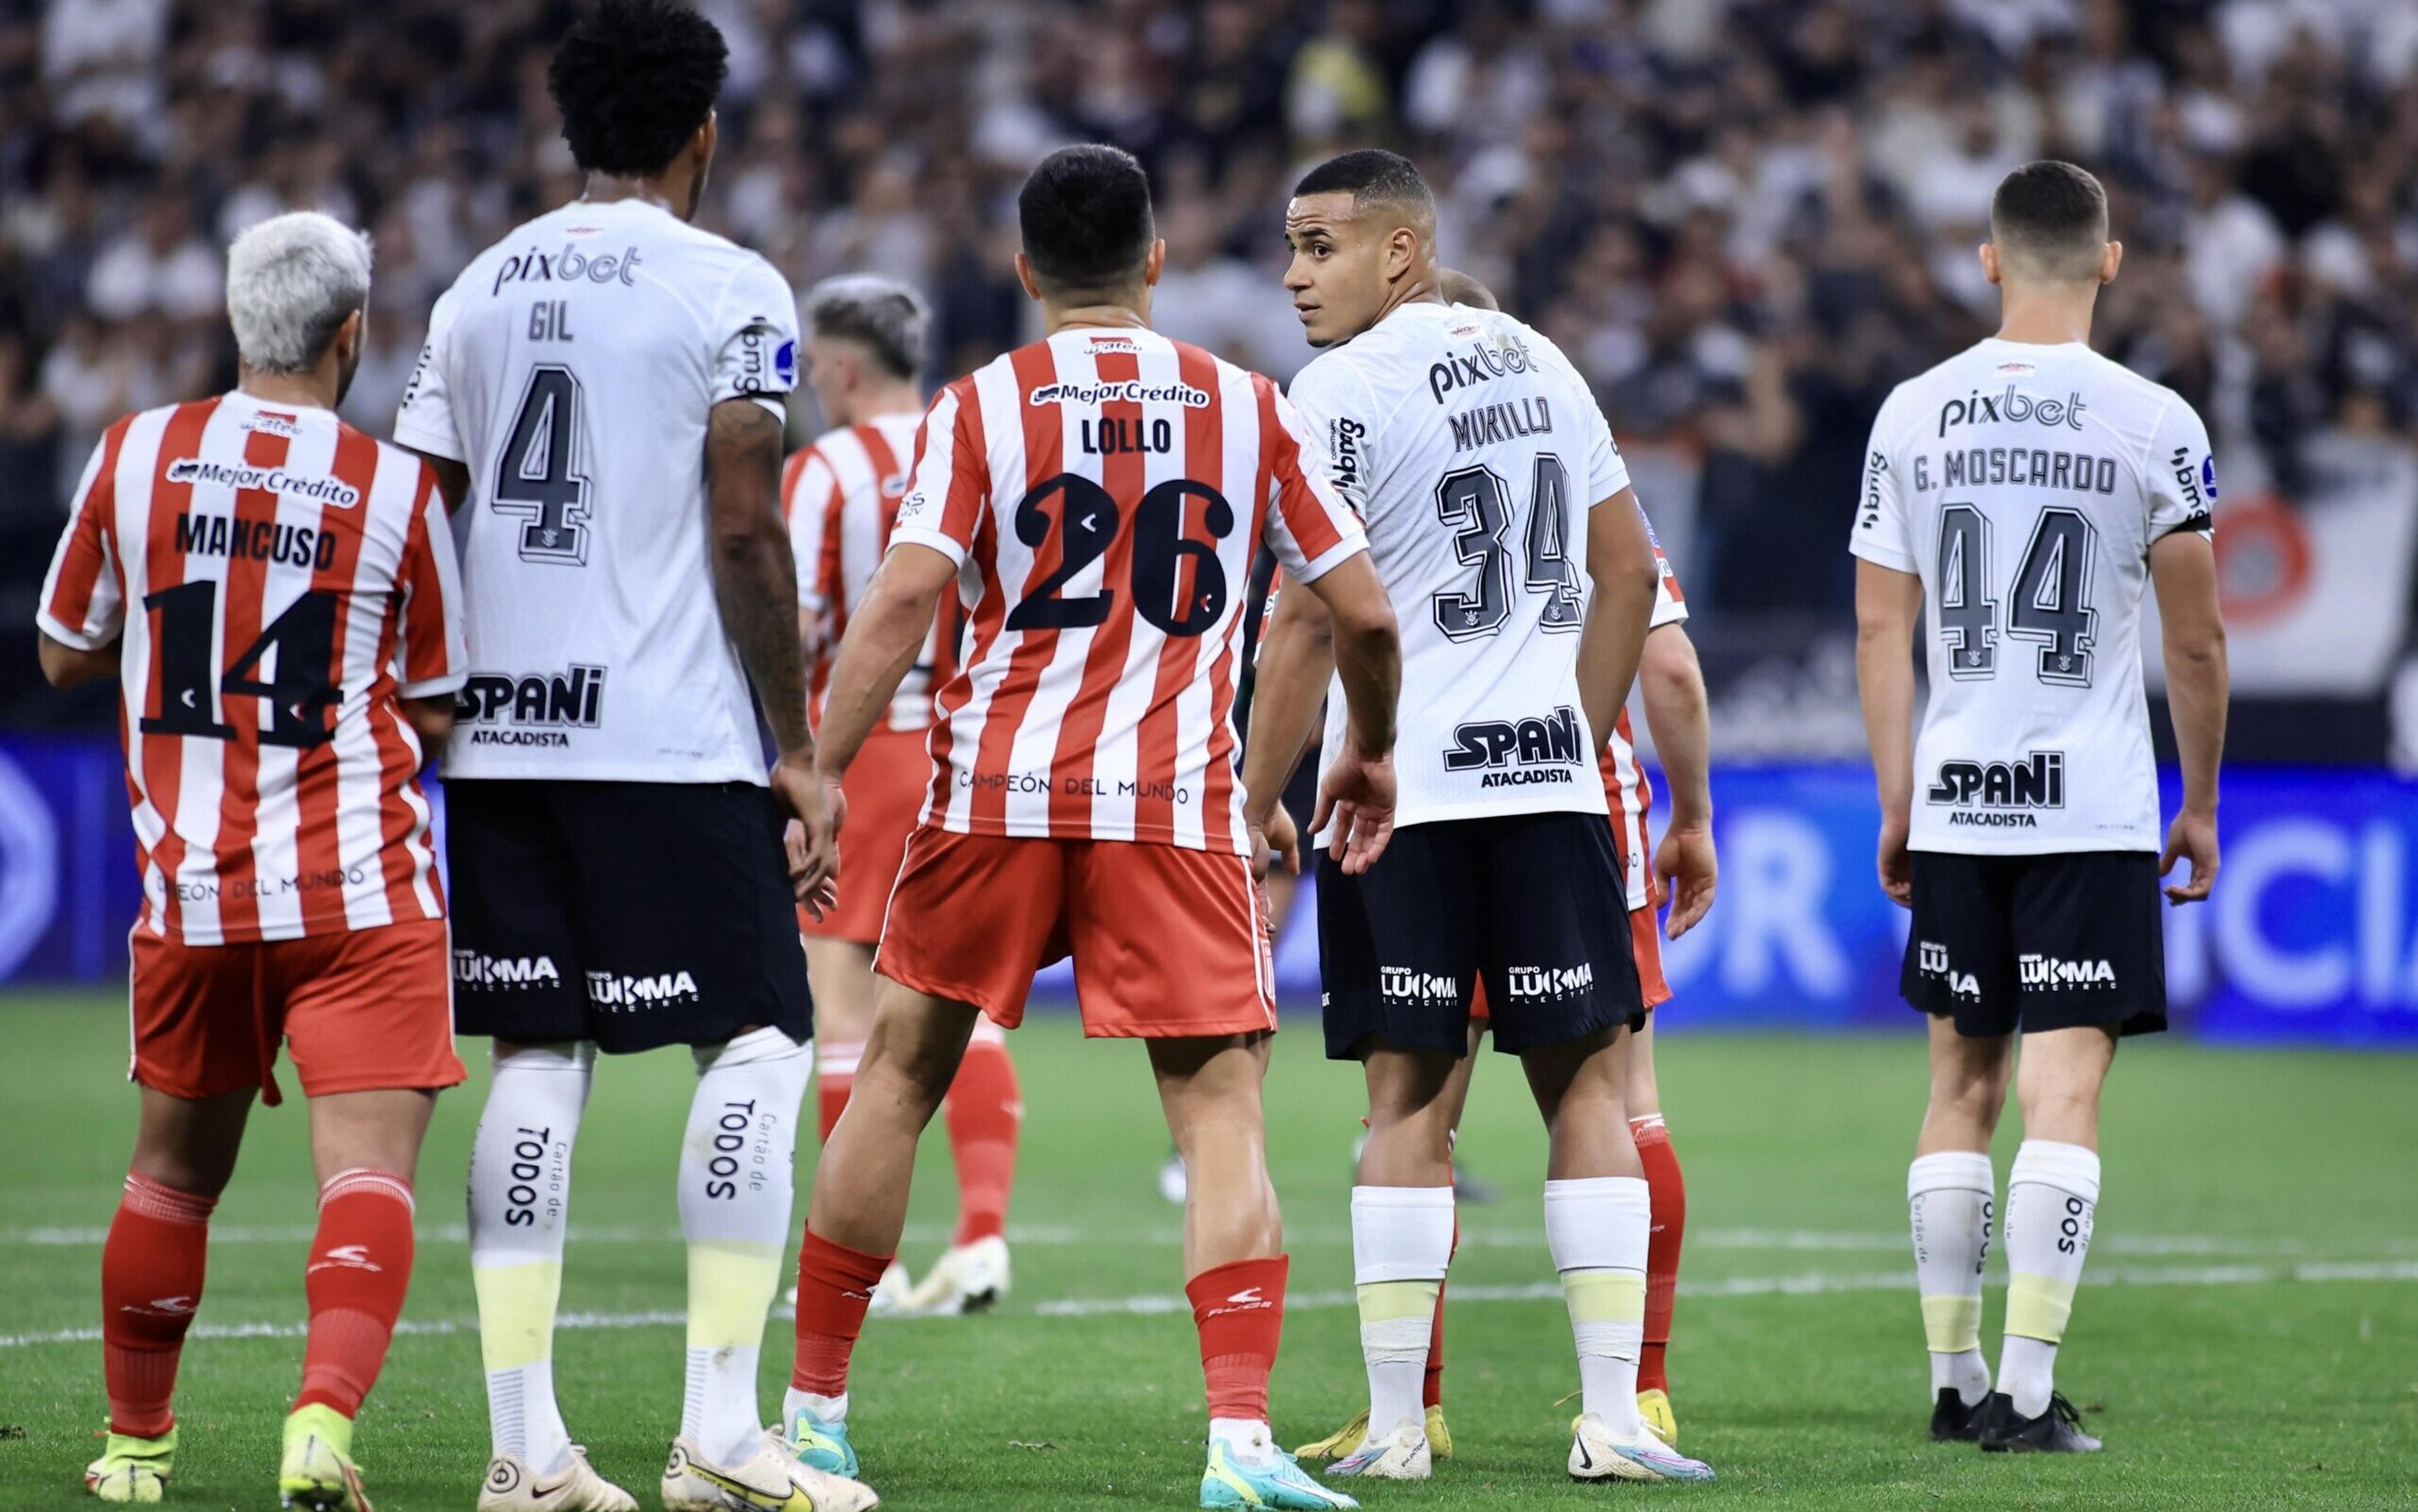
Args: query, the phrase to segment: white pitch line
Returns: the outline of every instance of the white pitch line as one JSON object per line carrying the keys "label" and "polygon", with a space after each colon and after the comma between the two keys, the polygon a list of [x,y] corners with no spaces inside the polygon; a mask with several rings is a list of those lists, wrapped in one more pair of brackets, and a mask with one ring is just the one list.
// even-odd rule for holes
{"label": "white pitch line", "polygon": [[[2235,1265],[2206,1267],[2105,1267],[2084,1275],[2083,1285],[2102,1287],[2352,1282],[2418,1283],[2418,1261],[2362,1260],[2274,1266]],[[1801,1295],[1899,1291],[1912,1285],[1911,1272],[1888,1271],[1850,1274],[1814,1273],[1680,1283],[1679,1294],[1695,1298]],[[1154,1316],[1189,1312],[1192,1304],[1181,1295],[1151,1294],[1118,1298],[1064,1298],[1035,1304],[1032,1314],[1043,1317]],[[1514,1285],[1454,1285],[1446,1295],[1453,1305],[1560,1301],[1563,1294],[1558,1283],[1538,1282]],[[559,1330],[620,1330],[683,1324],[684,1312],[655,1310],[628,1313],[564,1312],[556,1323]],[[232,1324],[198,1322],[189,1332],[188,1338],[298,1338],[307,1335],[306,1323],[251,1322]],[[0,1336],[0,1349],[94,1342],[102,1336],[96,1328],[72,1328],[42,1333]],[[1295,1292],[1286,1298],[1287,1310],[1329,1310],[1356,1306],[1355,1293],[1344,1290]],[[439,1336],[476,1333],[475,1319],[401,1320],[396,1334]],[[773,1318],[788,1319],[791,1309],[776,1306]]]}

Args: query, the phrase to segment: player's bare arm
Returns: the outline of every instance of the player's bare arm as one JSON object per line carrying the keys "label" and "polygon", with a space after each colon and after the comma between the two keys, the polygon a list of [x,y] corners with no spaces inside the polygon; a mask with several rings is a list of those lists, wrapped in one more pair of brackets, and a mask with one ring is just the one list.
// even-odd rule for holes
{"label": "player's bare arm", "polygon": [[2184,789],[2182,808],[2171,825],[2161,863],[2161,875],[2169,875],[2179,859],[2191,862],[2188,879],[2164,888],[2168,898],[2179,905],[2207,898],[2219,865],[2216,818],[2218,774],[2226,729],[2229,680],[2225,631],[2219,613],[2212,544],[2196,531],[2178,530],[2160,539],[2150,550],[2150,571],[2160,610],[2167,695]]}
{"label": "player's bare arm", "polygon": [[1583,706],[1599,750],[1611,734],[1616,716],[1638,672],[1657,596],[1660,574],[1653,545],[1633,489],[1625,487],[1592,509],[1588,518],[1587,569],[1594,588],[1582,631],[1577,670]]}
{"label": "player's bare arm", "polygon": [[1668,939],[1678,939],[1703,919],[1715,898],[1718,868],[1711,829],[1708,698],[1697,655],[1683,625],[1676,621],[1653,628],[1646,638],[1637,680],[1644,711],[1664,771],[1671,814],[1653,864],[1670,888],[1672,904],[1665,926]]}
{"label": "player's bare arm", "polygon": [[825,697],[818,761],[825,781],[837,784],[887,709],[928,635],[943,592],[954,580],[956,569],[941,552],[911,542],[900,542],[886,554],[840,641]]}
{"label": "player's bare arm", "polygon": [[1857,566],[1857,664],[1859,696],[1877,784],[1882,816],[1877,864],[1882,890],[1901,907],[1911,907],[1911,881],[1907,853],[1913,778],[1914,697],[1913,643],[1921,608],[1921,577],[1859,559]]}
{"label": "player's bare arm", "polygon": [[421,459],[435,476],[449,513],[458,512],[467,503],[471,486],[467,463],[406,447]]}
{"label": "player's bare arm", "polygon": [[[1278,618],[1306,596],[1318,600],[1300,616],[1318,624],[1299,626],[1287,638],[1324,640],[1286,653],[1295,664],[1283,668],[1286,724],[1292,726],[1270,742],[1289,756],[1284,771],[1299,758],[1328,666],[1340,676],[1348,710],[1345,747],[1327,767],[1310,825],[1314,833],[1335,820],[1330,852],[1351,875],[1362,873],[1382,854],[1392,830],[1396,788],[1392,762],[1400,675],[1400,634],[1390,602],[1369,557],[1361,553],[1306,586],[1307,592],[1280,596]],[[1281,773],[1254,787],[1247,770],[1246,791],[1272,804],[1284,781]]]}
{"label": "player's bare arm", "polygon": [[455,714],[455,699],[451,695],[427,698],[404,697],[398,700],[405,718],[420,740],[424,753],[433,756],[443,749],[452,731]]}
{"label": "player's bare arm", "polygon": [[105,678],[115,678],[119,674],[122,640],[115,639],[97,649],[88,650],[73,648],[43,633],[39,638],[38,654],[40,667],[47,681],[54,688],[66,689]]}
{"label": "player's bare arm", "polygon": [[797,590],[790,543],[779,504],[779,475],[784,454],[781,420],[751,397],[716,404],[710,417],[706,448],[706,478],[714,581],[722,621],[748,674],[780,755],[769,780],[776,800],[803,828],[803,847],[792,845],[791,878],[801,899],[812,899],[836,872],[834,828],[814,765],[814,746],[806,710],[803,657],[795,619]]}
{"label": "player's bare arm", "polygon": [[1245,820],[1254,835],[1263,838],[1292,873],[1300,872],[1297,831],[1291,845],[1279,845],[1272,828],[1281,808],[1280,793],[1314,732],[1335,666],[1332,620],[1324,604],[1306,592],[1280,592],[1258,649],[1242,775]]}

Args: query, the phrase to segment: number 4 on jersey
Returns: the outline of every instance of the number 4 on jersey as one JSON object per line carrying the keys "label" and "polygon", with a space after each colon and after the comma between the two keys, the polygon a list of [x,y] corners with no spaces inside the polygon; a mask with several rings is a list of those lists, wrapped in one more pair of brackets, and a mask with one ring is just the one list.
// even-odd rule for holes
{"label": "number 4 on jersey", "polygon": [[492,502],[497,512],[526,517],[518,551],[525,560],[584,565],[588,547],[588,480],[575,469],[581,436],[582,394],[576,376],[566,367],[549,364],[534,367],[498,460]]}
{"label": "number 4 on jersey", "polygon": [[[2037,674],[2043,682],[2076,687],[2090,686],[2097,611],[2090,605],[2091,566],[2096,555],[2095,529],[2085,515],[2069,508],[2043,510],[2009,589],[2006,633],[2039,644]],[[1936,623],[1949,653],[1950,675],[1959,680],[1985,680],[1995,676],[1998,602],[1988,596],[1992,546],[1989,520],[1970,503],[1947,503],[1942,509],[1938,546]]]}

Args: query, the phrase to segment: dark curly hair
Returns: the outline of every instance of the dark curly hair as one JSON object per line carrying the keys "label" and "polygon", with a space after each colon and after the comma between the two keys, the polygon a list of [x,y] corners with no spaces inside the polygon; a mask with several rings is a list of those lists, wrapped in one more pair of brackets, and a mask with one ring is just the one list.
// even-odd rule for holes
{"label": "dark curly hair", "polygon": [[550,63],[547,85],[563,119],[562,134],[582,170],[617,175],[652,175],[665,169],[708,116],[726,77],[727,51],[718,28],[681,0],[602,0],[571,26]]}

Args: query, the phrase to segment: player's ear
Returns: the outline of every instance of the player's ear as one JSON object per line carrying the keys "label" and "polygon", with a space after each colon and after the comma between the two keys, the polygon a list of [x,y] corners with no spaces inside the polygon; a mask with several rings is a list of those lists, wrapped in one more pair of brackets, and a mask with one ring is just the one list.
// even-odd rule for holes
{"label": "player's ear", "polygon": [[1997,250],[1994,243],[1984,242],[1979,247],[1978,252],[1982,267],[1987,282],[1995,286],[2002,283],[2002,272]]}
{"label": "player's ear", "polygon": [[1020,251],[1015,255],[1015,270],[1019,283],[1028,297],[1038,303],[1043,298],[1026,253]]}
{"label": "player's ear", "polygon": [[2123,249],[2121,242],[2111,239],[2104,248],[2097,281],[2102,284],[2112,283],[2118,275],[2122,258]]}
{"label": "player's ear", "polygon": [[1160,280],[1165,262],[1167,247],[1164,237],[1155,240],[1145,261],[1143,272],[1145,285],[1155,287]]}
{"label": "player's ear", "polygon": [[1384,257],[1384,270],[1388,283],[1407,275],[1417,261],[1419,247],[1419,238],[1415,229],[1407,226],[1398,226],[1388,236]]}
{"label": "player's ear", "polygon": [[362,352],[365,336],[366,310],[357,309],[341,322],[332,339],[330,348],[338,362],[340,368],[354,359]]}
{"label": "player's ear", "polygon": [[709,107],[708,115],[693,135],[690,145],[700,176],[712,159],[718,145],[718,112]]}

